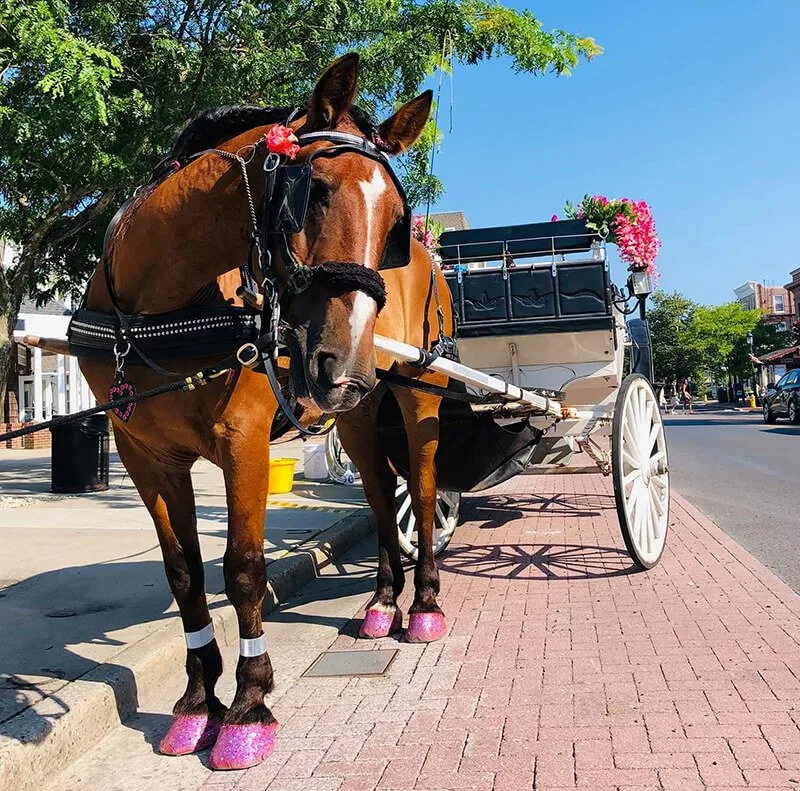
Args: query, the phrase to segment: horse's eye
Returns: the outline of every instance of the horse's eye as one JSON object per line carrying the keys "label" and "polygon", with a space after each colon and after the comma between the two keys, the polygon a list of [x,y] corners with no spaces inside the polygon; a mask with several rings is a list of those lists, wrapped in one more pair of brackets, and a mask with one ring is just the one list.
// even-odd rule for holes
{"label": "horse's eye", "polygon": [[331,192],[331,187],[325,182],[320,179],[314,178],[312,181],[309,197],[309,205],[314,206],[327,206]]}

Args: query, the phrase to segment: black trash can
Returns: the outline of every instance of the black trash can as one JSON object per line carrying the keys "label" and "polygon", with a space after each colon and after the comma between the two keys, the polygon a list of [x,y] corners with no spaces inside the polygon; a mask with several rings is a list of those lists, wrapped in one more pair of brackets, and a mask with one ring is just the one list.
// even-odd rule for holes
{"label": "black trash can", "polygon": [[51,491],[55,493],[81,493],[107,490],[109,486],[109,418],[104,414],[96,414],[51,428],[52,439],[51,458]]}

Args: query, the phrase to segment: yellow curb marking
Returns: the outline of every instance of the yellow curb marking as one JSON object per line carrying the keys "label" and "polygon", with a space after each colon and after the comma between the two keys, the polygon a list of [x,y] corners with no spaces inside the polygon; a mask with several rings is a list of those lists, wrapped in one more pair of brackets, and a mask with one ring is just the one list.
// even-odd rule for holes
{"label": "yellow curb marking", "polygon": [[291,501],[275,500],[268,497],[268,505],[284,508],[289,508],[315,511],[319,512],[336,514],[346,510],[354,510],[363,507],[357,504],[349,505],[344,505],[339,507],[321,506]]}

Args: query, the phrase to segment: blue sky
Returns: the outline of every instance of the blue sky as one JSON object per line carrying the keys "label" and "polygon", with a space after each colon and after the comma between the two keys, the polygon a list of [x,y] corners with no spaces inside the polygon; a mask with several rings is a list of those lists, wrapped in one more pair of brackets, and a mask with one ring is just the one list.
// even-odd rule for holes
{"label": "blue sky", "polygon": [[[554,212],[561,216],[565,198],[578,199],[585,193],[645,199],[652,207],[662,241],[661,286],[709,304],[733,300],[733,288],[752,278],[782,285],[790,280],[789,271],[800,266],[797,239],[800,232],[800,6],[798,0],[707,0],[655,2],[576,0],[534,0],[510,5],[529,8],[549,29],[558,27],[597,39],[605,53],[590,63],[581,63],[570,77],[515,75],[508,60],[500,59],[455,69],[454,127],[437,154],[436,170],[448,190],[436,210],[464,209],[472,227],[548,220]],[[613,279],[622,285],[624,270],[616,265]],[[446,127],[447,107],[442,106],[440,123]],[[443,85],[443,106],[449,89]]]}

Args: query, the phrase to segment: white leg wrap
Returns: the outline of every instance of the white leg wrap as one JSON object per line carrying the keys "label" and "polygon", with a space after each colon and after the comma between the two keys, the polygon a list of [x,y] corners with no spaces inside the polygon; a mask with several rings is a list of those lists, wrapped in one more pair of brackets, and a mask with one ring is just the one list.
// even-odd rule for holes
{"label": "white leg wrap", "polygon": [[265,654],[267,651],[266,636],[263,634],[257,638],[247,639],[240,639],[240,655],[244,657],[256,657]]}
{"label": "white leg wrap", "polygon": [[213,641],[214,637],[214,632],[213,623],[209,623],[206,627],[194,632],[185,632],[185,636],[186,644],[188,649],[197,649],[203,647]]}

